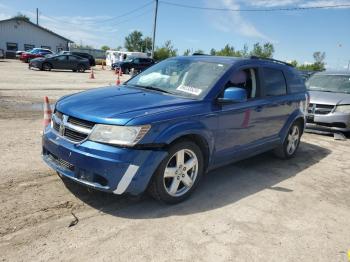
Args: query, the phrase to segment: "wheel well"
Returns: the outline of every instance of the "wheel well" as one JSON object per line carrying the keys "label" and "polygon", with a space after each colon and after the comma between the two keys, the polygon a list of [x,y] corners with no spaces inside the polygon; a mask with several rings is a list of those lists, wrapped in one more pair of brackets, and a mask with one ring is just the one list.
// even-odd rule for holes
{"label": "wheel well", "polygon": [[209,154],[210,156],[209,147],[207,142],[202,136],[195,134],[188,134],[190,135],[185,135],[178,138],[174,140],[171,144],[177,143],[184,140],[188,140],[194,142],[201,150],[201,151],[203,154],[205,165],[204,170],[206,170],[208,166],[209,162]]}
{"label": "wheel well", "polygon": [[305,125],[304,119],[300,117],[301,118],[296,119],[295,122],[296,123],[298,123],[299,124],[301,128],[301,131],[303,134]]}

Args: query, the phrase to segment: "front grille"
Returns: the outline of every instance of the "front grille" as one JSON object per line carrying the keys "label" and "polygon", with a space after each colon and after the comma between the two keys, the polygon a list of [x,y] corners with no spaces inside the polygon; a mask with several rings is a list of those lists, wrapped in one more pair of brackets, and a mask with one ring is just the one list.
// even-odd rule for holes
{"label": "front grille", "polygon": [[68,120],[68,122],[73,124],[79,126],[87,128],[92,129],[94,125],[94,123],[89,121],[84,120],[73,117],[69,117]]}
{"label": "front grille", "polygon": [[64,135],[66,137],[70,140],[71,140],[75,142],[79,142],[87,138],[88,135],[86,134],[80,133],[75,131],[68,128],[65,128]]}
{"label": "front grille", "polygon": [[59,131],[59,124],[57,122],[53,121],[53,127],[58,133]]}
{"label": "front grille", "polygon": [[71,171],[74,171],[74,165],[73,165],[66,161],[62,159],[61,159],[49,152],[47,152],[47,154],[51,161],[55,162],[58,165],[62,167]]}
{"label": "front grille", "polygon": [[55,111],[54,115],[52,119],[53,125],[53,129],[62,136],[73,142],[78,143],[86,139],[92,130],[93,126],[94,128],[94,123],[89,121],[80,119],[75,117],[65,115],[58,111]]}
{"label": "front grille", "polygon": [[334,108],[334,105],[320,104],[310,103],[308,109],[308,113],[311,114],[322,115],[326,115],[330,113],[331,113]]}

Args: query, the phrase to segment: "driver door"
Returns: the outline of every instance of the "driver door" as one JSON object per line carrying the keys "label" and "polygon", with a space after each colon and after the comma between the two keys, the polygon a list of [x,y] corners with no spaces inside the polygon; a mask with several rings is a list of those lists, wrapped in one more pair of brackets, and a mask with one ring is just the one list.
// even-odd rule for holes
{"label": "driver door", "polygon": [[53,59],[53,68],[56,69],[65,69],[67,66],[68,60],[68,56],[66,55],[60,55],[62,56],[58,56]]}
{"label": "driver door", "polygon": [[[240,71],[244,70],[247,74],[247,78],[245,84],[237,84],[234,86],[246,89],[247,93],[247,101],[243,102],[228,104],[224,104],[218,105],[218,128],[216,134],[216,156],[214,162],[219,165],[233,160],[231,159],[237,154],[244,153],[241,151],[254,147],[258,144],[258,141],[264,138],[264,113],[260,110],[262,101],[260,98],[260,83],[258,80],[258,68],[253,68],[245,67],[237,70],[232,74],[236,74]],[[224,85],[227,87],[232,87],[232,83]]]}

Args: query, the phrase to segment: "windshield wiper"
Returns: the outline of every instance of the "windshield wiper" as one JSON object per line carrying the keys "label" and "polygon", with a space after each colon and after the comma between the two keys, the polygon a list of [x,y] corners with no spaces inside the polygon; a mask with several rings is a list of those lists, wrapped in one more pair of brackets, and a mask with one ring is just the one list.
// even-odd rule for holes
{"label": "windshield wiper", "polygon": [[134,86],[146,89],[157,91],[170,94],[174,94],[173,93],[166,90],[163,90],[163,89],[151,86],[135,85]]}

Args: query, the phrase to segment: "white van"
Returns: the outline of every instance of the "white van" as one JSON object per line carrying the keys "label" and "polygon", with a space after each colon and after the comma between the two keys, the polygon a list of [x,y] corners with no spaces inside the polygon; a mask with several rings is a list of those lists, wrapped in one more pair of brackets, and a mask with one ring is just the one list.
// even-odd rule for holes
{"label": "white van", "polygon": [[112,64],[120,61],[124,61],[125,59],[129,57],[134,57],[147,58],[150,56],[146,53],[140,52],[133,52],[121,51],[107,50],[106,53],[106,66],[110,68],[112,67]]}

